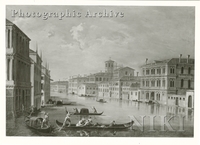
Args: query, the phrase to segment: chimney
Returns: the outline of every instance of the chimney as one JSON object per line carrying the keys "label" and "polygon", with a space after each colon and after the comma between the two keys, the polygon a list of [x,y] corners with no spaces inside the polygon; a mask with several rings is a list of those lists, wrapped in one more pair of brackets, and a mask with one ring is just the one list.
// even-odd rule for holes
{"label": "chimney", "polygon": [[148,58],[146,58],[146,65],[148,61]]}
{"label": "chimney", "polygon": [[187,63],[189,63],[189,61],[190,55],[188,55],[187,59]]}
{"label": "chimney", "polygon": [[140,72],[137,72],[137,78],[139,73]]}
{"label": "chimney", "polygon": [[182,55],[181,53],[179,56],[179,63],[181,63],[181,59]]}

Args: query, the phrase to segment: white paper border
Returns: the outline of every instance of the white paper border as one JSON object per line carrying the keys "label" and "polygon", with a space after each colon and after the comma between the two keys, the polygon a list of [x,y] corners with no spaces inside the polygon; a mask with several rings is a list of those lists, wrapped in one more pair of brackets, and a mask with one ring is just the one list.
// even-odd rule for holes
{"label": "white paper border", "polygon": [[[60,144],[72,144],[79,145],[86,144],[90,145],[111,144],[117,145],[120,144],[136,144],[140,145],[147,144],[152,144],[156,145],[165,144],[181,144],[186,145],[195,144],[199,144],[199,131],[200,127],[199,122],[200,124],[199,115],[200,114],[198,105],[199,99],[199,84],[200,80],[198,74],[200,69],[196,68],[199,66],[199,51],[200,47],[199,43],[200,39],[200,28],[199,30],[200,22],[200,2],[198,1],[138,1],[80,1],[71,1],[69,2],[65,0],[57,0],[53,1],[45,0],[41,1],[37,0],[27,1],[23,0],[17,1],[11,0],[1,2],[0,8],[1,22],[1,46],[0,53],[1,55],[0,60],[2,68],[0,73],[1,73],[0,77],[1,95],[0,94],[1,99],[0,103],[1,107],[1,111],[2,117],[0,122],[1,122],[0,134],[1,138],[1,144],[8,144],[21,145],[30,144],[28,145],[43,144],[53,145]],[[82,5],[89,6],[95,5],[100,6],[98,5],[107,6],[195,6],[195,94],[194,125],[194,137],[190,138],[180,137],[181,138],[173,137],[114,137],[88,137],[90,138],[84,137],[85,138],[77,137],[6,137],[6,130],[5,107],[6,109],[5,102],[6,98],[5,93],[5,50],[5,21],[6,11],[5,9],[6,5]]]}

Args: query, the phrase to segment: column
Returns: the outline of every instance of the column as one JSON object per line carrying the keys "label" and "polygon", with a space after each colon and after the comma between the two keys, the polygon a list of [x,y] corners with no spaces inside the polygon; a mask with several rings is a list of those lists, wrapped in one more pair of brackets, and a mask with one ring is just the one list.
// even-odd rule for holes
{"label": "column", "polygon": [[8,29],[6,29],[6,48],[8,48]]}
{"label": "column", "polygon": [[12,48],[12,28],[10,31],[10,48]]}
{"label": "column", "polygon": [[9,60],[7,58],[6,60],[6,80],[8,80],[9,76],[9,62],[8,64]]}
{"label": "column", "polygon": [[13,70],[13,66],[12,68],[13,64],[13,59],[11,57],[10,62],[9,67],[10,65],[9,74],[9,80],[13,80],[12,76]]}

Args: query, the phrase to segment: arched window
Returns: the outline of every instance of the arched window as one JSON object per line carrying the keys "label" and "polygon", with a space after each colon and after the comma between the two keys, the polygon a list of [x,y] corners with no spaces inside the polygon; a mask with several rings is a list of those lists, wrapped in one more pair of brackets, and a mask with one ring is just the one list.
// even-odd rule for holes
{"label": "arched window", "polygon": [[156,100],[160,100],[160,94],[158,94],[160,93],[156,94]]}
{"label": "arched window", "polygon": [[170,87],[174,87],[174,80],[170,80]]}
{"label": "arched window", "polygon": [[184,84],[184,80],[182,78],[181,80],[181,88],[183,88]]}
{"label": "arched window", "polygon": [[192,81],[188,80],[188,87],[190,90],[191,86],[191,82]]}
{"label": "arched window", "polygon": [[157,87],[160,87],[160,80],[157,80]]}
{"label": "arched window", "polygon": [[188,74],[191,74],[191,68],[189,66],[188,70]]}
{"label": "arched window", "polygon": [[184,67],[182,67],[181,70],[181,74],[185,73],[184,72]]}
{"label": "arched window", "polygon": [[174,68],[172,66],[170,69],[170,73],[173,74],[174,74]]}

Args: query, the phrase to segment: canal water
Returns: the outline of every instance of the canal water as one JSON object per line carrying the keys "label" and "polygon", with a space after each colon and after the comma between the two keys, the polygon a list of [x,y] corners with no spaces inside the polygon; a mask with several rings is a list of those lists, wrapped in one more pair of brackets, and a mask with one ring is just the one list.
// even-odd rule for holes
{"label": "canal water", "polygon": [[[82,137],[86,136],[101,137],[193,137],[194,127],[194,110],[172,106],[168,106],[156,104],[148,104],[140,102],[136,102],[127,100],[121,100],[108,98],[104,99],[108,102],[104,103],[97,102],[95,97],[80,97],[76,95],[58,94],[53,94],[51,99],[58,100],[77,102],[75,104],[58,107],[50,107],[42,108],[42,111],[49,112],[50,122],[54,126],[54,131],[50,134],[42,134],[38,132],[35,132],[27,128],[26,127],[23,121],[23,116],[20,117],[14,120],[7,120],[6,135],[9,136],[71,136]],[[136,121],[135,122],[133,127],[128,130],[122,131],[90,130],[63,130],[59,131],[55,123],[56,119],[63,123],[63,121],[66,113],[66,109],[71,112],[75,110],[72,108],[76,108],[79,110],[82,108],[87,108],[93,113],[93,105],[96,109],[98,113],[103,111],[103,114],[98,116],[91,116],[94,123],[104,123],[108,124],[115,120],[116,123],[126,123],[132,120]],[[72,115],[71,118],[72,123],[76,123],[80,120],[81,116]],[[165,118],[165,126],[162,122],[162,118]],[[42,112],[40,115],[43,116]]]}

